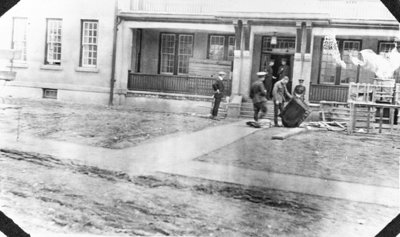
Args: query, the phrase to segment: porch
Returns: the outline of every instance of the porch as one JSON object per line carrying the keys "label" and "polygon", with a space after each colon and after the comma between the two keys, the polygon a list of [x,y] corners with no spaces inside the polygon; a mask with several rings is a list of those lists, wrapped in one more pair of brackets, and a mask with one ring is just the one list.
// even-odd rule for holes
{"label": "porch", "polygon": [[[183,94],[205,96],[212,96],[214,92],[213,93],[212,85],[215,78],[211,77],[205,77],[185,75],[176,75],[154,74],[150,74],[134,73],[129,70],[128,78],[128,82],[127,89],[133,91],[138,91],[157,92],[166,93]],[[232,80],[224,80],[223,82],[225,86],[225,95],[231,95]]]}
{"label": "porch", "polygon": [[318,84],[311,84],[310,87],[309,97],[309,101],[312,103],[318,103],[321,101],[330,101],[343,102],[347,102],[348,96],[349,86],[345,85],[338,85]]}

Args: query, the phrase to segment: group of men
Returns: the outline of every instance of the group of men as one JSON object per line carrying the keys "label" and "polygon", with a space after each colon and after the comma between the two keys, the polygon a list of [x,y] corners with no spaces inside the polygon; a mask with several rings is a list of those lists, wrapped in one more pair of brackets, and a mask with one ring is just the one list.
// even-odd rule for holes
{"label": "group of men", "polygon": [[[254,113],[254,119],[257,123],[258,120],[266,115],[267,111],[267,100],[272,100],[274,104],[274,126],[280,126],[278,122],[278,116],[283,110],[285,106],[285,102],[293,97],[289,91],[291,91],[292,80],[290,80],[289,75],[290,68],[286,63],[286,59],[282,59],[281,65],[278,70],[277,74],[278,78],[277,81],[273,74],[273,67],[275,62],[271,59],[265,70],[257,73],[258,80],[253,83],[250,90],[250,97],[253,101]],[[304,101],[304,97],[306,89],[304,85],[303,86],[304,80],[299,78],[299,85],[296,86],[294,90],[294,95],[298,98]]]}
{"label": "group of men", "polygon": [[[257,73],[257,80],[251,85],[250,92],[250,97],[253,101],[254,113],[254,118],[255,122],[264,117],[267,112],[267,101],[272,100],[274,104],[274,126],[280,126],[278,122],[278,115],[283,111],[286,101],[290,100],[293,97],[289,91],[291,91],[291,81],[289,77],[290,68],[286,63],[286,59],[283,59],[277,73],[277,77],[274,76],[273,71],[274,62],[272,59],[268,64],[263,71]],[[219,72],[218,77],[212,85],[214,92],[214,103],[212,111],[211,119],[217,119],[219,106],[224,95],[224,86],[223,81],[226,74],[225,72]],[[303,84],[304,80],[299,78],[299,85],[296,86],[294,90],[294,95],[303,101],[306,89]]]}

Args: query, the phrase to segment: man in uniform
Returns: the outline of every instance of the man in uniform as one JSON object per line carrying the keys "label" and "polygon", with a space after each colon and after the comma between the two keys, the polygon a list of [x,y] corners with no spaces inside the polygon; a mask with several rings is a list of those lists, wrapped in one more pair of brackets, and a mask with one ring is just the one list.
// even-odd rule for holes
{"label": "man in uniform", "polygon": [[283,110],[285,101],[286,101],[285,96],[289,97],[287,98],[292,98],[291,94],[287,91],[286,84],[288,83],[289,79],[286,75],[274,85],[273,92],[274,112],[274,124],[277,128],[279,126],[278,123],[278,113],[282,112]]}
{"label": "man in uniform", "polygon": [[[253,102],[254,114],[254,119],[256,122],[261,118],[262,118],[266,115],[267,111],[267,100],[266,95],[267,97],[267,92],[264,86],[264,83],[266,72],[258,72],[257,74],[258,80],[253,83],[250,90],[250,98],[251,98]],[[259,115],[260,110],[261,114]]]}
{"label": "man in uniform", "polygon": [[215,120],[219,120],[217,118],[219,108],[221,101],[224,96],[224,86],[223,81],[226,74],[226,73],[222,71],[218,73],[218,76],[212,85],[212,87],[214,91],[214,102],[211,116],[210,118]]}
{"label": "man in uniform", "polygon": [[305,94],[306,90],[305,86],[303,85],[304,81],[304,79],[299,79],[299,85],[297,85],[294,89],[294,95],[298,98],[302,100],[304,103],[305,98]]}
{"label": "man in uniform", "polygon": [[273,76],[273,69],[274,63],[275,63],[273,59],[271,59],[268,64],[265,68],[264,71],[267,73],[266,76],[264,83],[264,85],[267,91],[267,99],[272,99],[272,97],[273,81],[277,78]]}
{"label": "man in uniform", "polygon": [[291,92],[291,87],[292,83],[289,73],[290,75],[290,68],[287,64],[287,60],[286,58],[282,58],[281,63],[281,65],[278,70],[278,80],[281,80],[284,76],[288,77],[289,80],[286,86],[287,86],[288,91]]}

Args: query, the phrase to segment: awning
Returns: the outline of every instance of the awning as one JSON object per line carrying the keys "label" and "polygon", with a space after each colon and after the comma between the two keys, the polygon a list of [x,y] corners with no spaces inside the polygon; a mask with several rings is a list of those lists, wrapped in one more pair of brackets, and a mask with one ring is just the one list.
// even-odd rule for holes
{"label": "awning", "polygon": [[398,21],[400,22],[400,0],[381,0],[381,1],[391,13],[397,20]]}
{"label": "awning", "polygon": [[20,1],[18,0],[2,0],[2,1],[0,5],[0,16],[1,16],[5,13]]}

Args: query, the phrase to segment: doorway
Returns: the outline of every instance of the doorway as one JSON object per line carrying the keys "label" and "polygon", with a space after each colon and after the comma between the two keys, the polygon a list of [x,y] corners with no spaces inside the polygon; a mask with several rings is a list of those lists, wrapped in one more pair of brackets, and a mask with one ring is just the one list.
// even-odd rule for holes
{"label": "doorway", "polygon": [[[281,65],[281,60],[285,58],[290,69],[290,79],[292,82],[293,74],[294,54],[289,54],[269,53],[262,53],[261,56],[261,60],[260,71],[264,71],[271,60],[274,60],[275,63],[273,67],[273,76],[277,78],[273,81],[273,86],[278,80],[278,70]],[[290,91],[290,88],[287,89]]]}

